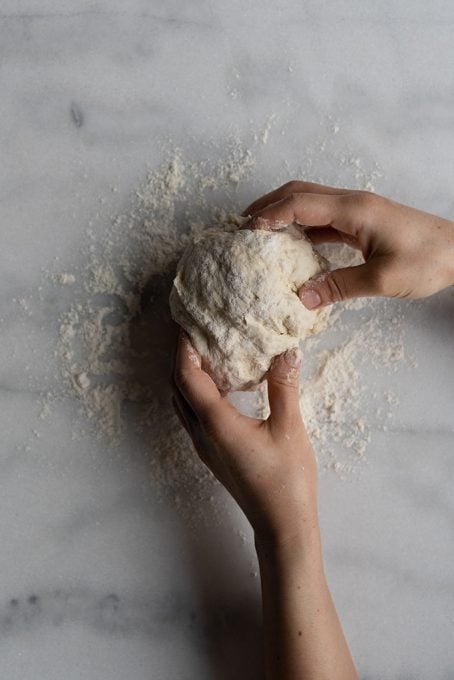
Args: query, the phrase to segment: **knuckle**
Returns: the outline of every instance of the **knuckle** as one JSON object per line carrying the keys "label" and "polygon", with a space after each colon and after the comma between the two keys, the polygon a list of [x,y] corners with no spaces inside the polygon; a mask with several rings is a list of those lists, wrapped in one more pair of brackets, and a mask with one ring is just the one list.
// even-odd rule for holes
{"label": "knuckle", "polygon": [[350,229],[353,224],[356,232],[360,227],[372,224],[383,215],[383,209],[386,199],[369,191],[357,191],[338,197],[339,205],[342,206],[342,214],[343,220],[350,224]]}
{"label": "knuckle", "polygon": [[289,373],[277,373],[273,375],[272,380],[273,385],[284,388],[289,392],[298,392],[299,388],[299,385],[297,381],[299,373],[298,369],[289,369]]}
{"label": "knuckle", "polygon": [[301,200],[302,196],[302,193],[297,191],[293,191],[286,196],[284,200],[286,204],[292,207],[294,207],[295,203],[296,203]]}
{"label": "knuckle", "polygon": [[301,190],[301,186],[302,184],[300,181],[296,180],[292,180],[284,184],[283,188],[287,193],[291,194]]}
{"label": "knuckle", "polygon": [[332,276],[328,276],[325,281],[328,291],[329,299],[334,302],[338,302],[342,301],[346,299],[348,295],[346,283],[343,275],[339,272],[336,277]]}
{"label": "knuckle", "polygon": [[374,212],[380,208],[383,200],[381,197],[372,192],[368,191],[359,191],[354,195],[354,199],[356,206],[365,212],[373,211]]}

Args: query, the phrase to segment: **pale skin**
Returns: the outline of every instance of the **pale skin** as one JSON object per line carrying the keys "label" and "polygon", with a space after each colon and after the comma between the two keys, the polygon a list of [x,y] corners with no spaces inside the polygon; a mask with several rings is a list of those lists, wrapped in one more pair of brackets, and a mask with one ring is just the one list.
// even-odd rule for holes
{"label": "pale skin", "polygon": [[246,228],[277,229],[293,222],[304,226],[305,233],[314,243],[331,242],[344,243],[361,251],[366,262],[362,265],[337,270],[313,279],[302,287],[299,292],[302,302],[310,309],[355,297],[370,296],[382,296],[408,298],[424,298],[454,284],[454,222],[400,204],[369,192],[335,188],[306,182],[292,181],[258,199],[242,213],[251,216]]}
{"label": "pale skin", "polygon": [[[316,463],[299,408],[299,354],[292,350],[275,358],[267,374],[270,414],[266,421],[247,417],[234,408],[202,369],[200,357],[185,334],[181,333],[178,342],[173,372],[175,408],[199,455],[243,510],[254,531],[262,588],[265,672],[266,680],[353,680],[358,678],[325,578],[317,509],[317,478]],[[259,199],[246,209],[245,214],[252,216],[248,228],[278,229],[292,221],[304,225],[313,242],[340,241],[362,250],[367,264],[338,271],[306,283],[299,292],[302,302],[311,308],[362,295],[381,295],[405,297],[425,297],[454,284],[454,223],[364,192],[350,191],[301,182],[291,182]]]}

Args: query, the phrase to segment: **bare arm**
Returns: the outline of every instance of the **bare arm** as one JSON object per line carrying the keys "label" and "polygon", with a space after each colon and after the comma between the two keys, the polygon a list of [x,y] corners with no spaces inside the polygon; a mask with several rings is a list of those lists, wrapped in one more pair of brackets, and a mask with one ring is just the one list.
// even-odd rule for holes
{"label": "bare arm", "polygon": [[315,458],[304,427],[299,408],[299,357],[294,350],[276,358],[268,374],[268,386],[271,416],[265,421],[243,416],[220,394],[211,378],[201,368],[199,358],[187,337],[183,333],[179,340],[174,371],[175,405],[181,420],[191,437],[200,456],[240,505],[254,529],[262,586],[266,680],[356,680],[357,675],[328,588],[323,569],[317,511]]}
{"label": "bare arm", "polygon": [[262,544],[256,540],[261,576],[267,679],[300,680],[304,679],[325,680],[353,680],[357,676],[328,587],[323,569],[318,529],[315,524],[311,529],[313,536],[305,536],[283,545]]}

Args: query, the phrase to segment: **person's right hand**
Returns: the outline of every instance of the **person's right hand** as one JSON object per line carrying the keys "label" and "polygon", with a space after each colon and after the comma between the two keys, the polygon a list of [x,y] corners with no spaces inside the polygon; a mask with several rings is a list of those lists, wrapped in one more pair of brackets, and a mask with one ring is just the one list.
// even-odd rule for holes
{"label": "person's right hand", "polygon": [[257,542],[288,544],[300,537],[313,548],[319,542],[316,497],[316,462],[301,416],[299,401],[299,354],[296,348],[276,357],[273,361],[267,375],[270,416],[265,420],[248,417],[240,413],[219,391],[212,379],[201,367],[201,358],[185,333],[180,333],[173,369],[174,406],[200,457],[239,504],[253,528]]}
{"label": "person's right hand", "polygon": [[292,181],[263,196],[250,205],[242,215],[251,217],[242,228],[261,229],[278,229],[294,222],[306,227],[305,232],[313,243],[340,242],[361,250],[365,260],[365,264],[335,270],[315,277],[302,286],[298,294],[306,307],[312,309],[350,298],[366,296],[384,296],[408,298],[426,297],[454,284],[454,222],[397,203],[369,192],[339,189],[311,183]]}

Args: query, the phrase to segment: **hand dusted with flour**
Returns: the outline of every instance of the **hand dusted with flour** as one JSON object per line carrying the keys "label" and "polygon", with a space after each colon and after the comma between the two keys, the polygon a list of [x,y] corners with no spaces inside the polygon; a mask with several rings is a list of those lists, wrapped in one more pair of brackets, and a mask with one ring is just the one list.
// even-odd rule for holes
{"label": "hand dusted with flour", "polygon": [[209,230],[188,247],[180,261],[170,298],[172,316],[189,334],[195,347],[203,358],[203,366],[222,391],[247,390],[256,387],[263,379],[274,356],[299,345],[300,341],[320,328],[319,319],[327,313],[310,311],[301,304],[296,292],[305,281],[325,269],[324,261],[314,250],[302,233],[295,228],[290,227],[280,232],[240,230],[233,232]]}

